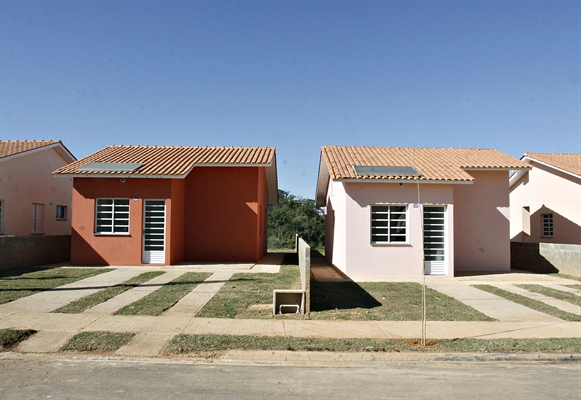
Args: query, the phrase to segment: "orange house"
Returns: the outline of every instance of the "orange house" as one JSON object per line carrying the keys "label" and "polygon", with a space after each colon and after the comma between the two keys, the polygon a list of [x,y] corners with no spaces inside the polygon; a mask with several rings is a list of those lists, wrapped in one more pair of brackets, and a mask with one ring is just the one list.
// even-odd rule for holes
{"label": "orange house", "polygon": [[129,146],[111,146],[55,171],[55,176],[73,177],[71,264],[76,265],[134,265],[155,264],[168,265],[186,262],[258,262],[267,252],[267,208],[278,201],[276,159],[275,148],[262,147]]}

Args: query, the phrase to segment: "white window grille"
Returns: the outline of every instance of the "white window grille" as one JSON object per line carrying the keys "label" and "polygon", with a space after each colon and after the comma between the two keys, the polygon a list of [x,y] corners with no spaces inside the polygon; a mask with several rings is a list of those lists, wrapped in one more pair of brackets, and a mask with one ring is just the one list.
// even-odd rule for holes
{"label": "white window grille", "polygon": [[56,208],[56,219],[59,220],[66,220],[67,218],[67,206],[59,205],[57,205]]}
{"label": "white window grille", "polygon": [[129,234],[129,199],[96,199],[96,215],[95,234]]}
{"label": "white window grille", "polygon": [[31,234],[44,234],[44,211],[45,205],[38,203],[32,203],[31,224]]}
{"label": "white window grille", "polygon": [[403,243],[407,242],[407,221],[408,217],[407,206],[403,205],[388,205],[384,206],[371,206],[371,244],[392,243]]}
{"label": "white window grille", "polygon": [[552,213],[550,214],[543,214],[541,215],[542,219],[542,236],[545,237],[553,237],[553,215]]}

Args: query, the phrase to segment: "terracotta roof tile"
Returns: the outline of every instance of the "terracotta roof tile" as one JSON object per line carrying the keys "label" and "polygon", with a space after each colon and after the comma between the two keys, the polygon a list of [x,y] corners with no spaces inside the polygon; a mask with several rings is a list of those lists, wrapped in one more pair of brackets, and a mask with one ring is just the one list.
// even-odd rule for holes
{"label": "terracotta roof tile", "polygon": [[[62,174],[96,176],[118,175],[131,176],[186,176],[194,166],[203,166],[238,165],[242,166],[263,165],[269,165],[275,162],[275,148],[269,147],[207,147],[185,146],[109,146],[76,162],[72,163],[53,172],[58,175]],[[77,170],[90,162],[131,163],[140,163],[144,165],[133,172],[91,171],[81,171]]]}
{"label": "terracotta roof tile", "polygon": [[17,154],[47,146],[60,143],[60,140],[0,140],[0,158],[2,158]]}
{"label": "terracotta roof tile", "polygon": [[581,154],[570,154],[548,153],[526,153],[523,157],[528,157],[542,162],[553,166],[568,172],[576,175],[581,176]]}
{"label": "terracotta roof tile", "polygon": [[529,168],[528,164],[494,149],[438,148],[366,147],[343,146],[322,146],[322,160],[328,165],[330,179],[353,179],[362,180],[375,179],[396,180],[417,179],[412,176],[364,175],[356,175],[354,165],[367,166],[413,166],[420,175],[420,180],[439,181],[473,181],[472,176],[464,170],[473,169],[516,169]]}

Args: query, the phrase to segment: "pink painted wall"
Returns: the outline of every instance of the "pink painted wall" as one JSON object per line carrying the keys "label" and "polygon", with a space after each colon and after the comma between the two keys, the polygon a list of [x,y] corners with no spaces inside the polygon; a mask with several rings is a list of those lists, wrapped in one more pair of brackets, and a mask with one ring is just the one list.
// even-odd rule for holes
{"label": "pink painted wall", "polygon": [[[510,198],[511,214],[511,240],[538,243],[581,244],[581,179],[546,166],[533,162],[533,168],[511,188]],[[552,238],[542,236],[542,214],[553,214],[554,234]],[[525,206],[530,206],[530,231],[523,230],[522,221],[518,219],[518,213]]]}
{"label": "pink painted wall", "polygon": [[455,272],[510,272],[510,252],[509,197],[508,171],[467,171],[475,178],[474,185],[454,185],[454,200],[455,210],[454,220],[455,242]]}
{"label": "pink painted wall", "polygon": [[[31,234],[32,214],[32,203],[44,204],[45,213],[44,218],[45,235],[70,235],[71,229],[72,179],[61,177],[55,177],[52,172],[68,163],[52,147],[5,160],[0,162],[0,200],[4,200],[3,219],[3,234],[10,235],[26,236]],[[66,220],[56,220],[56,209],[57,205],[67,206],[68,216]]]}
{"label": "pink painted wall", "polygon": [[[327,249],[330,249],[328,241],[333,240],[332,253],[327,256],[335,266],[356,281],[363,281],[393,279],[411,279],[422,278],[424,265],[423,256],[422,207],[414,208],[418,195],[416,185],[406,183],[402,188],[396,183],[349,183],[334,182],[333,190],[327,201],[332,204],[335,217],[335,228],[332,232],[332,238],[328,238]],[[371,206],[378,204],[408,204],[408,240],[407,244],[371,244]],[[452,227],[454,217],[453,194],[451,185],[420,185],[421,202],[436,205],[447,205],[448,228]],[[454,252],[453,229],[447,229],[447,248],[448,274],[453,275]]]}

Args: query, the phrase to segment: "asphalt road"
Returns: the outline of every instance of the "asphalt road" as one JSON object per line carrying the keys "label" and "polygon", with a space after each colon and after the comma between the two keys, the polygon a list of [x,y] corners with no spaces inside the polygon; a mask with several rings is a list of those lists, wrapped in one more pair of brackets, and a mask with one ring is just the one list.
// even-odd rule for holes
{"label": "asphalt road", "polygon": [[357,367],[331,367],[229,365],[203,364],[177,360],[156,360],[152,359],[130,360],[98,358],[76,358],[5,353],[0,356],[0,399],[150,399],[154,398],[223,399],[319,398],[348,399],[352,398],[371,399],[416,399],[420,398],[441,399],[581,399],[581,364],[564,362],[553,364],[534,362],[461,362],[395,363],[391,366]]}

